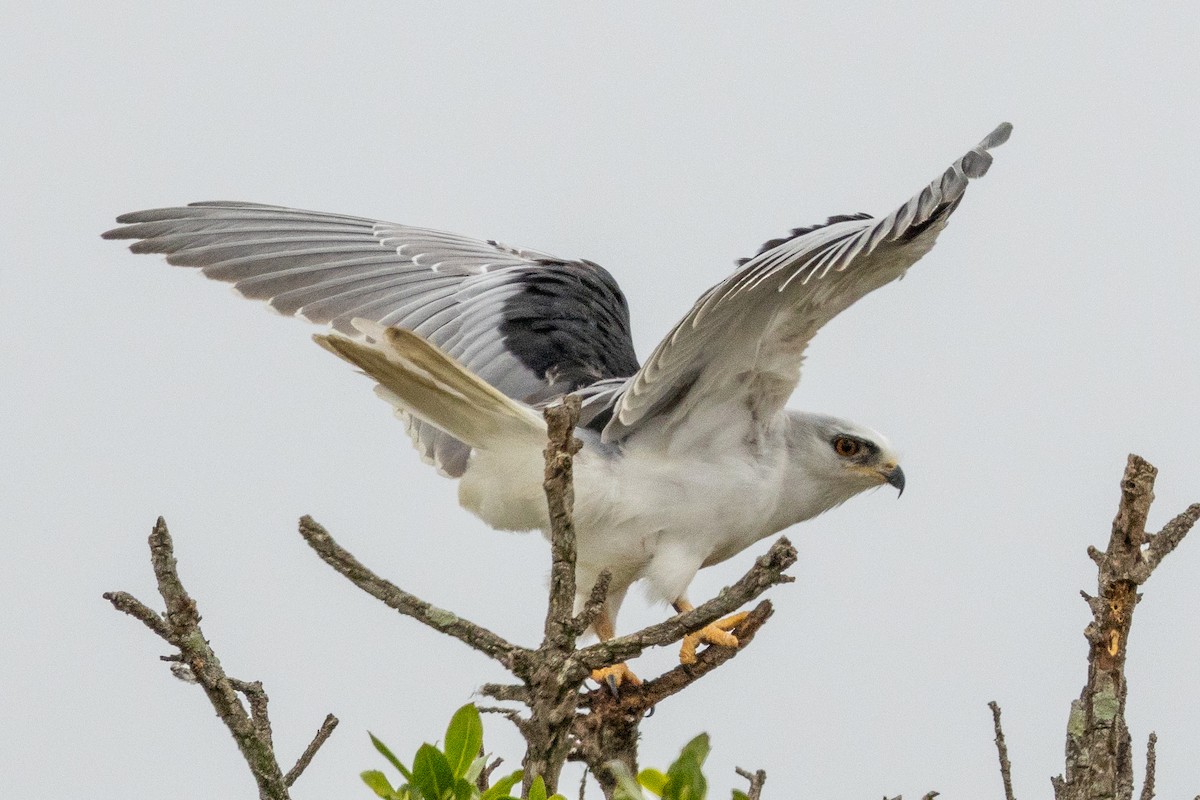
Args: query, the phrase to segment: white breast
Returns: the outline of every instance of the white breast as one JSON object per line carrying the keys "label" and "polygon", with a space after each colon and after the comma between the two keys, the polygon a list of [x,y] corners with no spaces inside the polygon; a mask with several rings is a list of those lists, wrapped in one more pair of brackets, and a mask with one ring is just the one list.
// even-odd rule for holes
{"label": "white breast", "polygon": [[[725,431],[726,441],[717,436],[682,444],[662,436],[635,436],[625,442],[620,453],[605,452],[596,442],[587,442],[575,462],[575,519],[578,548],[578,580],[584,593],[603,569],[613,572],[613,589],[622,591],[638,578],[645,578],[652,597],[670,602],[681,596],[699,567],[724,560],[772,532],[784,473],[782,445],[750,452],[738,431]],[[542,454],[505,452],[475,452],[460,486],[460,502],[493,527],[510,530],[548,529],[548,519],[542,485]]]}

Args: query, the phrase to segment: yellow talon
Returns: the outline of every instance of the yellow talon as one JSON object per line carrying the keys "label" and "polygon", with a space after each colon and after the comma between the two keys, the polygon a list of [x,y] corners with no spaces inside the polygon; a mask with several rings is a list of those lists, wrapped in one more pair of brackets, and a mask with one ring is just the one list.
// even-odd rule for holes
{"label": "yellow talon", "polygon": [[710,624],[700,630],[686,636],[682,641],[680,653],[680,662],[688,666],[697,662],[697,648],[701,642],[726,647],[737,648],[739,643],[736,637],[728,632],[737,626],[748,616],[748,612],[740,612]]}
{"label": "yellow talon", "polygon": [[640,686],[642,682],[630,669],[625,663],[620,663],[591,671],[591,678],[602,686],[607,685],[615,696],[617,688],[625,681],[634,686]]}

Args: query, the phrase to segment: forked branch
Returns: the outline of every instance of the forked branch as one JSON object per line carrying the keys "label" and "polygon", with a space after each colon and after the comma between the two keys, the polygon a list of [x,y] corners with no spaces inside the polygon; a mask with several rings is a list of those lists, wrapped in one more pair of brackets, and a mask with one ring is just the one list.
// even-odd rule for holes
{"label": "forked branch", "polygon": [[[198,608],[179,578],[172,540],[164,520],[160,516],[149,538],[152,566],[166,611],[162,616],[126,592],[110,592],[103,595],[118,610],[133,616],[170,645],[178,649],[178,653],[165,658],[177,669],[186,669],[186,676],[202,686],[218,716],[230,731],[258,786],[259,796],[265,800],[287,800],[289,787],[296,781],[337,725],[337,718],[328,715],[315,738],[285,777],[275,755],[268,712],[268,699],[261,683],[241,681],[228,676],[201,629]],[[250,710],[243,705],[238,693],[246,697]]]}
{"label": "forked branch", "polygon": [[[1088,553],[1097,566],[1097,595],[1083,594],[1094,617],[1084,632],[1089,645],[1087,681],[1079,698],[1072,702],[1068,723],[1065,774],[1052,779],[1056,800],[1086,800],[1102,797],[1130,800],[1133,793],[1133,756],[1130,736],[1124,717],[1127,689],[1125,670],[1128,643],[1134,611],[1141,598],[1139,589],[1200,518],[1200,504],[1194,504],[1173,519],[1158,534],[1147,534],[1145,527],[1153,498],[1153,489],[1157,470],[1141,457],[1130,454],[1121,484],[1121,498],[1106,551],[1089,548]],[[1144,799],[1153,794],[1153,745],[1157,737],[1151,739]]]}

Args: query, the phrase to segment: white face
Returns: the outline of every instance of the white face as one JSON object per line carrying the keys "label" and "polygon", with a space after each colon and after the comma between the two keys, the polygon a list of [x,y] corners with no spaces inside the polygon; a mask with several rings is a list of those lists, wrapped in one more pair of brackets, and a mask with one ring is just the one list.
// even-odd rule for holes
{"label": "white face", "polygon": [[874,430],[835,418],[807,414],[809,441],[807,445],[811,458],[807,468],[827,479],[841,483],[856,492],[889,483],[902,492],[904,485],[904,476],[898,465],[898,458],[887,439]]}

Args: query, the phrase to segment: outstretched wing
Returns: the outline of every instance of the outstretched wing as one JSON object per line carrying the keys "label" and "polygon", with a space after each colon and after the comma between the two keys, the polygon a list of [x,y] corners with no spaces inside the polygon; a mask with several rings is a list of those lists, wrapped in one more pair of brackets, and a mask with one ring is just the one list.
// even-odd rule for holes
{"label": "outstretched wing", "polygon": [[747,413],[757,425],[770,424],[798,383],[804,351],[818,329],[863,296],[898,278],[933,246],[935,239],[962,198],[969,180],[983,176],[993,160],[987,150],[1006,142],[1012,126],[1005,122],[909,201],[881,220],[859,215],[833,217],[826,225],[794,231],[792,237],[773,241],[726,280],[709,290],[658,346],[641,369],[613,400],[613,414],[604,431],[605,440],[617,441],[650,420],[670,428],[698,409],[728,408],[731,413]]}
{"label": "outstretched wing", "polygon": [[[639,369],[630,334],[628,306],[614,278],[599,265],[437,231],[355,217],[240,202],[204,202],[181,207],[134,212],[117,218],[122,225],[102,235],[110,239],[133,239],[132,252],[165,254],[169,263],[199,268],[206,276],[232,284],[245,297],[264,300],[281,313],[300,316],[354,337],[361,335],[350,320],[360,318],[417,332],[509,397],[534,403],[609,378],[630,376]],[[407,419],[417,448],[446,474],[461,475],[470,448],[422,421]]]}

